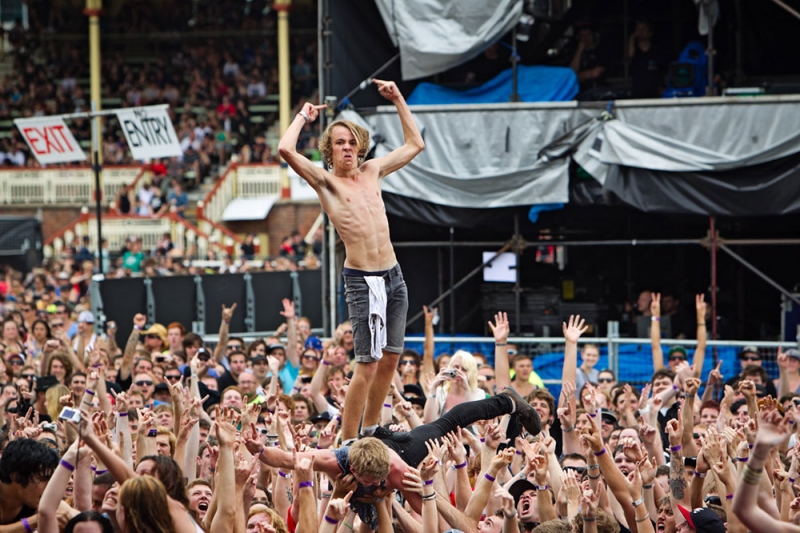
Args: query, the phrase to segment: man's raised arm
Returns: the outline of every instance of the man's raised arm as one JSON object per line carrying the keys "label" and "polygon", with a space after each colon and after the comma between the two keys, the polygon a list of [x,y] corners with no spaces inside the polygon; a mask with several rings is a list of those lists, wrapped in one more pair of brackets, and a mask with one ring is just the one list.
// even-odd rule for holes
{"label": "man's raised arm", "polygon": [[281,158],[316,190],[324,184],[325,172],[304,156],[298,153],[296,148],[300,134],[305,124],[314,122],[325,105],[316,106],[306,101],[301,110],[295,117],[279,142],[278,151]]}
{"label": "man's raised arm", "polygon": [[382,178],[388,174],[400,169],[408,163],[425,148],[424,142],[421,133],[417,127],[407,103],[394,82],[372,79],[377,86],[380,94],[389,100],[396,106],[403,130],[404,144],[385,156],[374,160],[379,166],[379,177]]}

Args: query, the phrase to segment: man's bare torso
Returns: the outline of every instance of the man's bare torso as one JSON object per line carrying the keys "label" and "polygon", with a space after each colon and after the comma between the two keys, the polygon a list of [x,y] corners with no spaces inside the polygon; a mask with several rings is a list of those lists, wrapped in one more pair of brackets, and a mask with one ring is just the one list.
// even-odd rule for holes
{"label": "man's bare torso", "polygon": [[345,267],[368,271],[376,271],[387,270],[393,267],[397,261],[390,239],[389,227],[384,204],[381,195],[377,165],[367,162],[351,177],[341,177],[331,173],[326,176],[325,185],[317,191],[323,208],[330,218],[343,240],[346,250]]}

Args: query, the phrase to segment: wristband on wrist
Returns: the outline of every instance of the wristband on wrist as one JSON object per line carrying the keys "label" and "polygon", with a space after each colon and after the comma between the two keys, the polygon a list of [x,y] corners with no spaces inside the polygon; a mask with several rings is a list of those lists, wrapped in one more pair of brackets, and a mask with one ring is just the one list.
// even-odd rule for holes
{"label": "wristband on wrist", "polygon": [[126,417],[128,416],[128,412],[121,412],[117,414],[119,415],[117,416],[122,417]]}
{"label": "wristband on wrist", "polygon": [[599,463],[594,463],[596,464],[587,464],[587,470],[599,469]]}
{"label": "wristband on wrist", "polygon": [[745,462],[745,464],[748,460],[748,457],[737,457],[737,461],[740,462]]}
{"label": "wristband on wrist", "polygon": [[648,512],[646,515],[640,518],[635,518],[636,523],[640,523],[650,519],[650,516]]}
{"label": "wristband on wrist", "polygon": [[545,484],[546,485],[538,485],[537,483],[536,488],[536,489],[542,491],[547,490],[549,489],[549,485]]}
{"label": "wristband on wrist", "polygon": [[752,444],[748,444],[748,449],[753,449],[754,445]]}
{"label": "wristband on wrist", "polygon": [[150,429],[147,436],[150,437],[156,437],[158,434],[158,430],[156,429]]}
{"label": "wristband on wrist", "polygon": [[28,521],[27,518],[21,518],[21,522],[26,532],[27,533],[33,533],[33,530]]}
{"label": "wristband on wrist", "polygon": [[694,475],[697,477],[701,478],[705,478],[707,474],[705,473],[701,473],[696,470],[694,470]]}
{"label": "wristband on wrist", "polygon": [[75,471],[75,467],[64,459],[59,460],[59,464],[71,472]]}
{"label": "wristband on wrist", "polygon": [[674,384],[673,383],[672,388],[674,391],[678,391],[680,390],[679,387]]}
{"label": "wristband on wrist", "polygon": [[574,426],[567,429],[562,427],[562,432],[565,433],[569,433],[573,432],[575,428],[574,429]]}
{"label": "wristband on wrist", "polygon": [[436,494],[435,492],[428,495],[423,495],[422,498],[423,501],[434,501],[436,498]]}
{"label": "wristband on wrist", "polygon": [[581,517],[584,522],[595,522],[596,520],[596,516],[591,517],[585,516],[582,515]]}
{"label": "wristband on wrist", "polygon": [[385,403],[384,402],[383,407],[388,408],[392,408],[392,404],[388,404]]}
{"label": "wristband on wrist", "polygon": [[487,473],[483,476],[486,477],[484,478],[491,482],[494,482],[496,478],[494,477],[493,477]]}
{"label": "wristband on wrist", "polygon": [[644,498],[641,497],[637,500],[632,502],[633,507],[638,507],[638,506],[643,504],[644,502]]}
{"label": "wristband on wrist", "polygon": [[298,483],[298,487],[299,489],[306,488],[313,488],[313,486],[314,486],[312,481],[306,481]]}
{"label": "wristband on wrist", "polygon": [[339,523],[339,520],[334,519],[329,517],[330,516],[325,515],[324,517],[325,521],[331,524],[335,525]]}
{"label": "wristband on wrist", "polygon": [[323,359],[322,362],[323,365],[328,366],[331,364],[331,363]]}
{"label": "wristband on wrist", "polygon": [[89,389],[85,389],[85,393],[91,395],[89,396],[94,396],[95,394],[95,392]]}
{"label": "wristband on wrist", "polygon": [[727,494],[725,497],[726,500],[732,500],[734,496],[734,493],[729,493],[731,494]]}
{"label": "wristband on wrist", "polygon": [[506,347],[507,345],[507,343],[505,342],[501,343],[497,343],[496,341],[495,346],[498,347]]}
{"label": "wristband on wrist", "polygon": [[660,322],[660,317],[658,316],[651,316],[651,321],[654,322]]}
{"label": "wristband on wrist", "polygon": [[465,461],[462,463],[454,466],[455,469],[462,469],[467,466],[467,461]]}
{"label": "wristband on wrist", "polygon": [[595,457],[599,457],[605,454],[607,449],[603,448],[598,452],[593,452],[595,456]]}
{"label": "wristband on wrist", "polygon": [[423,483],[425,486],[429,486],[433,484],[435,480],[431,479],[423,482]]}
{"label": "wristband on wrist", "polygon": [[134,329],[138,330],[140,331],[144,329],[143,327],[138,325],[134,325]]}
{"label": "wristband on wrist", "polygon": [[600,474],[593,476],[589,474],[587,474],[587,477],[590,479],[599,479],[601,477]]}
{"label": "wristband on wrist", "polygon": [[298,112],[298,115],[302,117],[305,121],[305,123],[309,123],[310,122],[310,118],[308,114],[303,110],[302,110]]}
{"label": "wristband on wrist", "polygon": [[486,442],[485,441],[485,438],[481,438],[480,441],[482,443]]}
{"label": "wristband on wrist", "polygon": [[654,488],[654,484],[652,483],[650,484],[643,484],[642,488],[646,490],[647,489],[652,489]]}
{"label": "wristband on wrist", "polygon": [[677,452],[681,451],[682,447],[681,445],[677,445],[675,446],[670,446],[670,448],[669,448],[671,452]]}
{"label": "wristband on wrist", "polygon": [[287,479],[291,479],[291,474],[287,474],[280,470],[279,469],[278,473],[280,477]]}

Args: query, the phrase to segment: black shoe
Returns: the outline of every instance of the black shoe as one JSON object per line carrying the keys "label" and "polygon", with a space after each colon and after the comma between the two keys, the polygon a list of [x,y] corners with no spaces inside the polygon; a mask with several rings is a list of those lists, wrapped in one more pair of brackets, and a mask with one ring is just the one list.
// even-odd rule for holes
{"label": "black shoe", "polygon": [[506,396],[515,404],[515,410],[512,416],[516,416],[528,433],[532,435],[537,435],[541,430],[542,424],[539,416],[536,410],[528,403],[511,387],[507,387],[498,394]]}
{"label": "black shoe", "polygon": [[374,434],[372,436],[380,440],[389,439],[394,435],[394,432],[384,427],[379,425],[375,430]]}

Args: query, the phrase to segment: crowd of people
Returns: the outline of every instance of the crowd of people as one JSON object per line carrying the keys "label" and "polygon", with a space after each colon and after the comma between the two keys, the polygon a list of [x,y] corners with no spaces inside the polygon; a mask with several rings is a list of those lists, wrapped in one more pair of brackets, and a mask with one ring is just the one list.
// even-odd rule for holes
{"label": "crowd of people", "polygon": [[741,350],[741,373],[726,380],[715,367],[704,384],[706,303],[700,295],[696,301],[698,347],[691,355],[681,348],[661,349],[661,295],[650,295],[653,378],[640,390],[635,384],[618,383],[612,370],[596,368],[599,347],[579,342],[587,326],[576,316],[564,323],[563,383],[558,399],[552,396],[537,377],[530,359],[509,342],[509,320],[501,311],[489,325],[496,343],[493,355],[460,351],[434,358],[434,312],[426,308],[424,353],[403,350],[374,435],[342,442],[340,425],[355,362],[353,326],[340,323],[333,338],[324,340],[312,335],[310,320],[295,315],[293,302],[283,300],[284,324],[275,336],[248,343],[227,329],[236,308],[223,306],[217,345],[208,344],[180,323],[148,324],[145,315],[135,315],[131,335],[118,344],[114,324],[97,331],[91,311],[45,299],[45,277],[37,274],[26,291],[12,278],[0,287],[4,300],[0,354],[0,531],[184,532],[445,531],[496,533],[730,532],[793,531],[800,505],[794,485],[800,463],[800,444],[795,437],[800,401],[800,351],[779,353],[780,376],[775,384],[765,375],[757,348]]}
{"label": "crowd of people", "polygon": [[[183,150],[183,156],[154,161],[167,183],[174,177],[193,188],[208,177],[215,177],[234,155],[242,162],[278,162],[265,134],[277,117],[277,111],[259,115],[259,121],[251,121],[251,107],[276,102],[267,98],[278,93],[278,70],[276,39],[241,40],[223,37],[192,39],[190,32],[164,46],[166,50],[143,64],[131,62],[111,43],[105,44],[102,68],[102,97],[119,101],[114,107],[128,107],[167,103]],[[15,25],[12,50],[14,69],[0,82],[0,119],[89,111],[89,92],[78,80],[90,76],[84,54],[80,45],[41,38],[48,25],[39,22],[33,9],[30,31]],[[152,6],[144,2],[123,6],[123,12],[103,19],[112,27],[121,20],[127,31],[140,26],[142,31],[158,31],[158,20],[194,20],[191,29],[224,31],[241,28],[274,31],[276,15],[251,3],[247,11],[237,2],[207,6],[193,18],[186,2],[167,2],[158,9],[175,9],[174,19],[147,15]],[[291,42],[292,102],[297,106],[315,95],[316,87],[317,39],[301,32]],[[123,135],[115,120],[104,122],[103,155],[104,164],[129,164],[133,162]],[[13,129],[10,137],[3,138],[1,165],[18,167],[36,167],[37,163],[17,130]],[[90,122],[85,118],[70,121],[70,128],[78,142],[91,140]],[[311,126],[303,132],[304,147],[312,157],[320,158],[317,147],[318,132]],[[292,19],[294,28],[314,27],[315,22],[300,16]],[[58,20],[51,20],[51,31],[58,32],[66,30]],[[225,14],[217,16],[209,12],[217,10]],[[76,15],[86,18],[78,9]]]}

